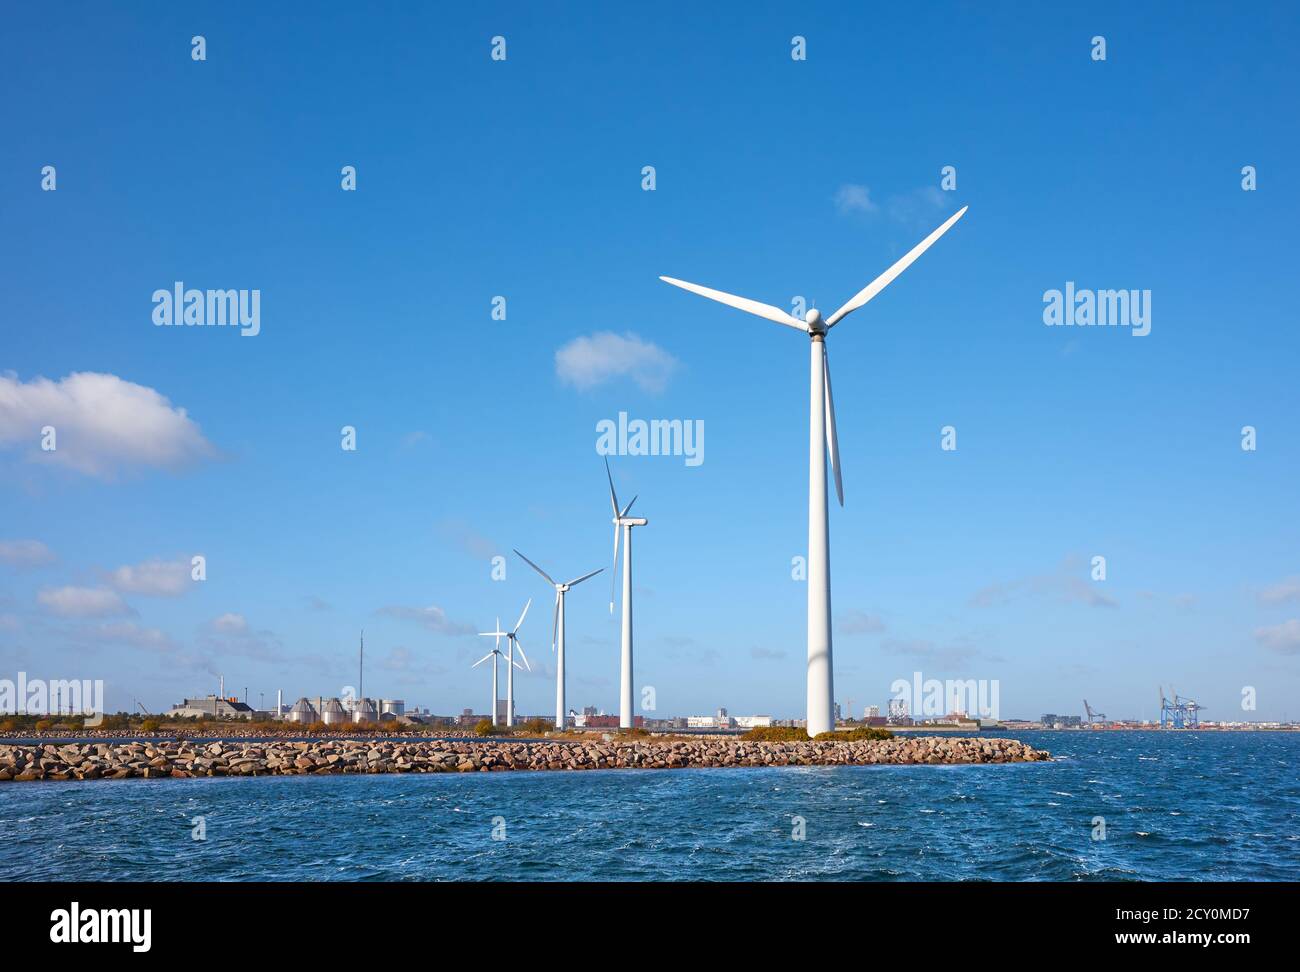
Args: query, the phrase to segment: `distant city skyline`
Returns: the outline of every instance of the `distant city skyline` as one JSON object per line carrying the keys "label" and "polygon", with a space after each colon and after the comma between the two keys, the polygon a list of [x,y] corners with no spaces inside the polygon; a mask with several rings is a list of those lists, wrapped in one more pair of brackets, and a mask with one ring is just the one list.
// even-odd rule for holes
{"label": "distant city skyline", "polygon": [[[1300,138],[1290,118],[1300,67],[1289,49],[1300,12],[1269,8],[1248,25],[1211,9],[997,10],[952,6],[924,23],[881,9],[866,38],[835,10],[754,9],[722,31],[707,10],[565,12],[414,8],[314,11],[310,31],[290,12],[85,7],[74,19],[16,6],[0,44],[13,95],[1,105],[0,198],[7,230],[0,366],[0,678],[104,678],[109,710],[162,709],[217,690],[330,698],[357,681],[357,634],[366,629],[366,693],[452,714],[487,699],[480,632],[537,600],[520,633],[533,671],[514,673],[518,712],[554,712],[551,589],[510,551],[517,546],[563,577],[612,568],[606,452],[619,490],[654,520],[635,537],[636,713],[804,715],[807,509],[808,348],[777,327],[673,290],[658,275],[680,276],[781,307],[834,309],[962,205],[971,208],[954,230],[835,334],[834,387],[846,504],[830,508],[835,702],[885,707],[898,678],[997,680],[1002,714],[1082,713],[1083,699],[1114,718],[1155,718],[1158,685],[1198,700],[1208,721],[1279,720],[1300,716],[1297,333],[1291,289],[1298,213],[1289,173]],[[620,626],[599,578],[567,595],[568,708],[619,711]],[[1045,315],[1080,292],[1137,292],[1128,327],[1054,324]],[[184,325],[187,289],[202,291],[203,314],[256,309],[257,327]],[[177,283],[184,284],[169,327],[155,311]],[[791,59],[791,36],[806,38],[807,60]],[[508,38],[508,60],[489,56],[497,34]],[[1104,63],[1089,55],[1096,34],[1109,41]],[[206,37],[206,61],[190,57],[195,34]]]}

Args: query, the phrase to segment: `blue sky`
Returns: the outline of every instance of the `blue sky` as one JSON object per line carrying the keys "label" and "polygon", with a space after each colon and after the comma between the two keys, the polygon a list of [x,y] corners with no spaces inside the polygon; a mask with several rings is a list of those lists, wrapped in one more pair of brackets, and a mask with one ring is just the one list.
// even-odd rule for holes
{"label": "blue sky", "polygon": [[[354,684],[357,629],[367,629],[367,690],[447,712],[486,708],[488,674],[467,668],[487,647],[471,634],[536,602],[521,634],[539,670],[516,684],[521,712],[550,711],[549,590],[512,555],[505,581],[492,581],[490,557],[517,547],[559,575],[610,567],[608,507],[595,423],[618,415],[703,421],[706,459],[615,457],[618,488],[651,523],[636,535],[637,685],[655,686],[660,715],[729,710],[802,716],[806,593],[789,566],[806,545],[807,339],[659,283],[666,273],[787,308],[796,294],[832,311],[963,204],[968,216],[830,340],[847,505],[830,513],[837,700],[883,706],[896,677],[999,679],[1003,716],[1080,711],[1082,697],[1113,716],[1154,716],[1157,683],[1199,699],[1210,718],[1240,718],[1242,687],[1258,689],[1258,718],[1300,717],[1300,532],[1296,524],[1295,158],[1296,10],[1272,4],[1226,19],[1220,10],[940,5],[926,15],[748,4],[731,16],[686,4],[545,13],[533,6],[322,5],[306,18],[243,3],[145,4],[114,10],[90,3],[10,10],[0,45],[0,207],[5,227],[0,276],[0,676],[105,678],[111,710],[213,690],[311,696]],[[616,708],[619,634],[604,574],[569,595],[569,703]],[[261,290],[261,332],[153,326],[151,294],[180,280],[190,287]],[[1043,326],[1043,293],[1066,285],[1152,291],[1152,332]],[[174,565],[204,555],[208,580],[192,584]],[[43,425],[59,428],[60,450],[39,450]],[[1257,166],[1258,191],[1241,190],[1242,166]],[[342,166],[357,167],[357,191],[340,190]],[[807,37],[807,61],[790,59],[792,36]],[[57,191],[40,190],[44,165],[57,167]],[[957,168],[957,190],[939,190],[943,166]],[[340,449],[342,426],[357,428],[357,451]],[[1258,429],[1257,451],[1241,450],[1242,426]],[[506,61],[489,58],[492,36],[506,37]],[[194,34],[206,37],[207,61],[190,59]],[[1107,60],[1090,59],[1092,36],[1106,37]],[[957,428],[957,451],[939,448],[945,425]],[[495,295],[507,297],[507,320],[490,319]],[[1095,555],[1107,557],[1106,581],[1089,577]],[[656,190],[641,190],[644,165],[656,167]]]}

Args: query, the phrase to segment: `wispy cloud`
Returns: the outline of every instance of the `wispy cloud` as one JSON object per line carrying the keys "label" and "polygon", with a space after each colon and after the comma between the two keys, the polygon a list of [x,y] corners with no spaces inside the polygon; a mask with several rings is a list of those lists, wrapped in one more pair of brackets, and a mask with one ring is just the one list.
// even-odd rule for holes
{"label": "wispy cloud", "polygon": [[476,559],[487,560],[500,552],[498,545],[476,531],[468,523],[458,519],[445,519],[436,524],[436,530],[441,537]]}
{"label": "wispy cloud", "polygon": [[840,633],[848,635],[878,633],[885,631],[885,623],[877,616],[868,614],[858,610],[851,610],[841,615],[838,620],[838,629]]}
{"label": "wispy cloud", "polygon": [[216,656],[223,657],[232,655],[272,662],[286,662],[282,640],[273,631],[254,629],[243,614],[236,612],[226,612],[208,621],[200,628],[199,640],[204,649]]}
{"label": "wispy cloud", "polygon": [[174,652],[178,646],[171,637],[160,629],[141,625],[132,620],[103,622],[95,625],[84,626],[77,631],[77,636],[85,640],[106,644],[120,644],[160,652]]}
{"label": "wispy cloud", "polygon": [[784,659],[787,654],[784,650],[766,648],[764,647],[752,647],[750,653],[752,658],[759,660],[775,660]]}
{"label": "wispy cloud", "polygon": [[441,607],[431,606],[420,608],[394,605],[381,608],[375,613],[381,615],[418,623],[428,631],[445,636],[462,636],[476,633],[476,629],[470,625],[452,621]]}
{"label": "wispy cloud", "polygon": [[1272,606],[1292,602],[1300,602],[1300,576],[1290,576],[1260,591],[1257,597],[1260,603],[1267,606]]}
{"label": "wispy cloud", "polygon": [[[216,451],[184,409],[173,406],[169,400],[154,389],[129,382],[111,374],[78,372],[56,381],[41,377],[21,383],[13,373],[0,375],[0,447],[22,447],[30,461],[58,465],[92,477],[112,479],[122,472],[139,467],[175,469],[215,455]],[[54,428],[53,450],[42,449],[43,429]]]}
{"label": "wispy cloud", "polygon": [[0,562],[4,563],[19,569],[31,569],[51,564],[57,561],[56,555],[42,542],[30,539],[21,540],[0,540]]}
{"label": "wispy cloud", "polygon": [[1254,633],[1257,642],[1270,651],[1286,655],[1295,655],[1300,654],[1300,620],[1290,619],[1280,624],[1258,628]]}
{"label": "wispy cloud", "polygon": [[856,213],[876,213],[880,208],[871,198],[869,188],[865,185],[849,183],[840,186],[833,198],[837,209],[841,214]]}
{"label": "wispy cloud", "polygon": [[950,670],[964,667],[975,661],[992,664],[1002,663],[1004,659],[983,649],[976,637],[965,633],[942,644],[926,638],[891,638],[882,642],[881,649],[885,654],[915,659],[938,670]]}
{"label": "wispy cloud", "polygon": [[1064,559],[1055,571],[988,585],[975,592],[970,599],[970,606],[984,608],[1007,603],[1019,597],[1045,597],[1068,603],[1081,603],[1093,608],[1114,608],[1119,604],[1099,589],[1099,583],[1085,578],[1086,568],[1081,557],[1073,556]]}
{"label": "wispy cloud", "polygon": [[555,356],[556,373],[560,380],[581,390],[587,390],[620,378],[629,378],[644,391],[658,393],[664,391],[672,374],[679,368],[679,362],[668,352],[630,332],[621,335],[610,332],[599,332],[576,338],[559,349]]}
{"label": "wispy cloud", "polygon": [[890,197],[887,204],[888,214],[894,221],[908,225],[932,221],[936,214],[947,208],[944,191],[932,185]]}
{"label": "wispy cloud", "polygon": [[890,220],[911,228],[919,224],[931,222],[935,215],[949,208],[947,193],[932,185],[886,196],[882,202],[877,202],[868,186],[856,183],[845,183],[838,188],[834,196],[834,203],[837,210],[842,216],[874,216],[883,212]]}
{"label": "wispy cloud", "polygon": [[130,615],[135,613],[115,591],[103,588],[91,588],[72,586],[57,588],[44,588],[37,593],[37,602],[48,612],[59,617],[70,618],[98,618]]}
{"label": "wispy cloud", "polygon": [[167,561],[155,558],[137,565],[124,565],[105,573],[105,581],[116,590],[123,593],[165,597],[177,597],[189,591],[194,583],[191,578],[191,562],[184,558]]}

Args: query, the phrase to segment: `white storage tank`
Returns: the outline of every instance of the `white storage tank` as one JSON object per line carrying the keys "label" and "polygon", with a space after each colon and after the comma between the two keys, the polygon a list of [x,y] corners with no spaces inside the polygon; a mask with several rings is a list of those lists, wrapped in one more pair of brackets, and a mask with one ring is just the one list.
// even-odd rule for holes
{"label": "white storage tank", "polygon": [[324,702],[320,713],[321,721],[328,725],[344,724],[347,720],[347,715],[340,702],[337,698],[331,698]]}
{"label": "white storage tank", "polygon": [[292,707],[288,715],[288,721],[296,723],[309,724],[317,721],[317,712],[306,697],[302,697]]}
{"label": "white storage tank", "polygon": [[382,716],[391,716],[396,717],[404,715],[404,700],[384,699],[380,703],[380,711]]}
{"label": "white storage tank", "polygon": [[353,718],[354,722],[377,722],[378,718],[374,702],[369,699],[361,699],[354,705],[353,714]]}

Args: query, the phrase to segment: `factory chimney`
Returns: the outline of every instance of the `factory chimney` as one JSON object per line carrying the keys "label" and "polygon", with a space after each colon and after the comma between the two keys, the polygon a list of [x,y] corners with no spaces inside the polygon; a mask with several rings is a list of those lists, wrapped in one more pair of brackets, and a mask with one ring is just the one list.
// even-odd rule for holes
{"label": "factory chimney", "polygon": [[357,698],[358,707],[364,698],[364,629],[362,629],[360,639],[359,662],[358,699]]}

